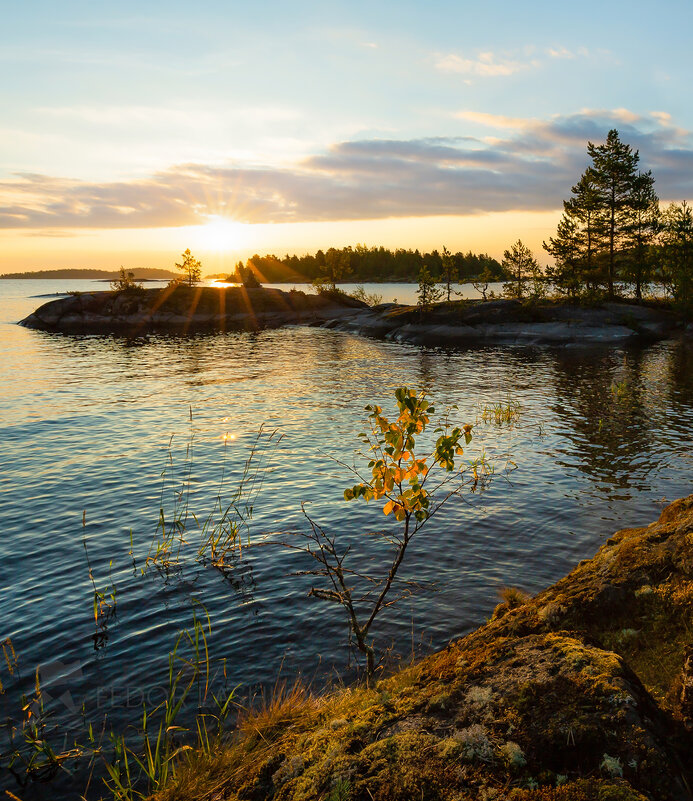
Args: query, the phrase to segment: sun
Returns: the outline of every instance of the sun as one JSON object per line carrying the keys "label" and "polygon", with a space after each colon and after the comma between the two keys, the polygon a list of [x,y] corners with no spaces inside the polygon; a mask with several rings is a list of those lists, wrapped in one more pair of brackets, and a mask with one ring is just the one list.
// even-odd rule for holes
{"label": "sun", "polygon": [[245,225],[229,218],[215,215],[209,218],[209,222],[199,228],[199,246],[209,251],[224,251],[233,250],[243,246],[243,242],[245,238]]}

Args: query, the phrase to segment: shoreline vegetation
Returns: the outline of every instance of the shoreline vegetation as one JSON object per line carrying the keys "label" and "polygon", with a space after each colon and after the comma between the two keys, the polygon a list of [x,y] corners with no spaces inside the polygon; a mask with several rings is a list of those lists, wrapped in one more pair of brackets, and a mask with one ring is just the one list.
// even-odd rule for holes
{"label": "shoreline vegetation", "polygon": [[582,561],[570,574],[532,598],[510,587],[486,624],[446,648],[367,687],[356,685],[321,697],[300,686],[278,688],[262,708],[241,718],[229,740],[208,752],[189,751],[179,757],[175,777],[153,797],[158,801],[198,798],[352,801],[430,799],[541,801],[683,801],[689,799],[693,778],[690,754],[693,747],[693,654],[690,643],[693,607],[693,495],[668,505],[654,524],[615,532],[591,559]]}

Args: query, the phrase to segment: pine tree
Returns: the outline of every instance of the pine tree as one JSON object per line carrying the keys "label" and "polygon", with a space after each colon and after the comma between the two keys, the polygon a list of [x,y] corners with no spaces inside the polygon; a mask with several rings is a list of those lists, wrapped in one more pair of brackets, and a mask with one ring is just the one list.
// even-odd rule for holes
{"label": "pine tree", "polygon": [[576,295],[585,285],[594,290],[605,283],[610,297],[615,295],[615,282],[619,275],[635,284],[636,297],[641,298],[643,285],[650,279],[653,271],[652,247],[659,228],[658,199],[653,189],[654,179],[651,172],[638,173],[639,153],[621,141],[617,130],[611,129],[604,144],[588,143],[587,150],[592,162],[572,189],[572,197],[564,203],[564,213],[556,234],[544,247],[554,258],[557,264],[551,270],[551,277],[560,291]]}
{"label": "pine tree", "polygon": [[617,129],[611,129],[604,144],[598,145],[588,142],[587,151],[593,162],[592,174],[599,199],[599,207],[598,216],[604,232],[606,251],[608,295],[613,298],[615,293],[614,286],[616,275],[616,266],[617,254],[624,242],[632,210],[633,194],[637,180],[637,168],[639,161],[639,153],[620,141]]}
{"label": "pine tree", "polygon": [[693,305],[693,211],[685,200],[681,205],[672,203],[664,212],[664,225],[662,235],[662,278],[665,284],[669,286],[676,301],[685,306]]}
{"label": "pine tree", "polygon": [[522,298],[526,282],[531,278],[535,278],[540,272],[539,266],[531,251],[519,240],[512,245],[510,249],[505,251],[502,266],[514,277],[504,285],[504,291],[507,296]]}
{"label": "pine tree", "polygon": [[190,249],[187,249],[182,255],[182,263],[176,263],[175,266],[182,274],[180,281],[187,282],[190,287],[201,280],[201,262],[192,256]]}
{"label": "pine tree", "polygon": [[635,296],[639,301],[642,297],[642,287],[652,279],[654,270],[654,244],[661,227],[661,217],[659,207],[659,200],[654,190],[654,179],[650,171],[636,175],[630,201],[630,217],[625,226],[626,252],[623,273],[623,277],[635,284]]}
{"label": "pine tree", "polygon": [[452,290],[451,285],[457,276],[455,274],[455,263],[454,258],[449,250],[444,246],[441,258],[442,266],[442,282],[445,284],[447,296],[447,301],[449,302],[451,298],[451,294],[457,294]]}
{"label": "pine tree", "polygon": [[543,242],[543,248],[555,259],[555,265],[547,270],[547,278],[554,286],[558,292],[574,297],[578,296],[583,285],[584,267],[583,236],[576,218],[565,213],[558,224],[556,236],[549,239],[549,243]]}
{"label": "pine tree", "polygon": [[575,220],[579,226],[579,233],[583,257],[579,272],[581,281],[596,289],[600,279],[599,252],[604,242],[605,228],[602,214],[603,204],[597,183],[597,176],[592,168],[589,166],[578,182],[571,190],[573,197],[564,203],[565,213]]}
{"label": "pine tree", "polygon": [[426,265],[421,267],[418,277],[418,288],[417,292],[418,304],[421,314],[427,309],[429,305],[441,299],[443,294],[443,290],[437,286],[437,280],[430,272]]}

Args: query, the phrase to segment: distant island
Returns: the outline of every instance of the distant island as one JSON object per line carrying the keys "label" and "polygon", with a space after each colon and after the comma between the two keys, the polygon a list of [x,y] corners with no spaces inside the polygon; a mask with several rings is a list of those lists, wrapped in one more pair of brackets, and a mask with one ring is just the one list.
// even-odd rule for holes
{"label": "distant island", "polygon": [[[0,274],[0,279],[73,279],[113,281],[119,277],[119,271],[115,270],[111,271],[85,268],[86,269],[63,269],[43,270],[32,272],[25,272]],[[136,268],[131,271],[134,275],[134,280],[170,280],[176,278],[178,274],[166,269],[150,268]]]}

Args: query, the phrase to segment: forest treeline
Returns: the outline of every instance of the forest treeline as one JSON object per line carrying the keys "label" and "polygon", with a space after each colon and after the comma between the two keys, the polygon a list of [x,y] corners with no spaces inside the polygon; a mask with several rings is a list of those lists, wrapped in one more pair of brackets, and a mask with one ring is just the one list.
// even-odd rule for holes
{"label": "forest treeline", "polygon": [[403,249],[391,250],[384,247],[368,247],[357,243],[356,247],[332,248],[301,256],[287,254],[282,257],[253,255],[244,266],[249,267],[261,282],[310,282],[323,279],[332,284],[341,281],[359,282],[398,281],[416,282],[423,267],[438,277],[451,268],[456,280],[463,282],[472,280],[485,273],[491,275],[493,280],[502,281],[510,277],[498,260],[484,253],[461,252],[451,253],[445,248],[423,253],[419,250]]}

